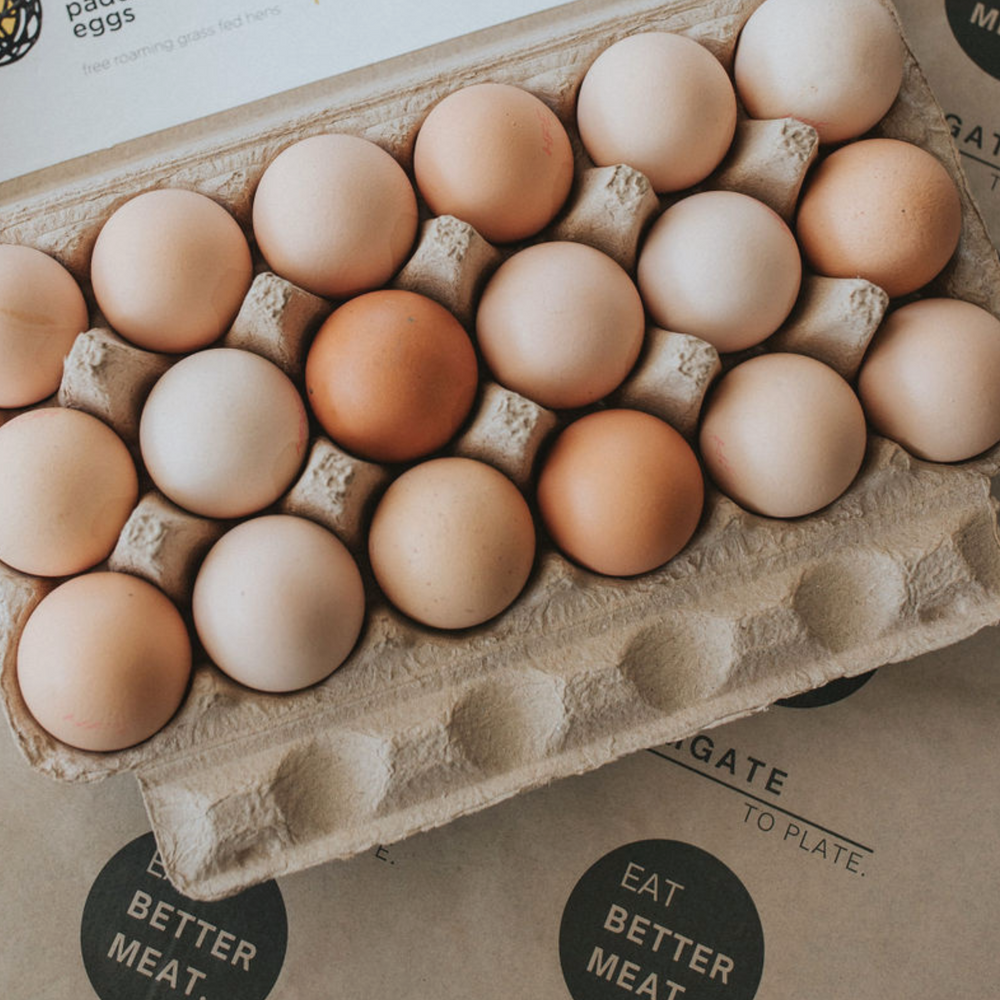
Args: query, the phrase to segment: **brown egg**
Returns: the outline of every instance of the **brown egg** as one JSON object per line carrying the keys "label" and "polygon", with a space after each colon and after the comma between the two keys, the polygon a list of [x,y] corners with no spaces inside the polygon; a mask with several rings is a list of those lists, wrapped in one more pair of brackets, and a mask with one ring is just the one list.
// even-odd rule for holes
{"label": "brown egg", "polygon": [[797,236],[808,263],[821,275],[833,277],[860,277],[877,284],[892,297],[908,294],[928,283],[944,268],[957,247],[961,229],[961,203],[956,185],[944,167],[934,156],[914,144],[892,139],[868,139],[845,145],[826,158],[812,174],[801,200],[797,222]]}
{"label": "brown egg", "polygon": [[418,621],[437,628],[454,629],[477,625],[499,614],[518,596],[527,579],[534,559],[535,537],[530,509],[515,485],[495,468],[471,459],[450,457],[424,462],[410,469],[392,483],[375,511],[369,538],[370,561],[380,588],[395,606]]}
{"label": "brown egg", "polygon": [[226,210],[204,195],[182,189],[161,189],[142,193],[117,209],[99,232],[91,262],[92,285],[99,306],[117,333],[139,346],[154,351],[180,353],[206,346],[225,333],[239,309],[253,277],[249,246],[239,226]]}
{"label": "brown egg", "polygon": [[689,38],[665,32],[647,32],[626,37],[601,53],[585,74],[578,97],[577,120],[581,138],[593,162],[599,166],[625,163],[644,173],[658,193],[676,191],[697,184],[716,168],[727,152],[734,136],[737,110],[734,89],[724,68],[706,48]]}
{"label": "brown egg", "polygon": [[657,219],[644,242],[638,264],[638,281],[643,300],[655,323],[664,329],[697,336],[726,353],[757,345],[777,330],[791,312],[800,288],[802,268],[797,242],[790,229],[772,209],[748,195],[726,191],[709,191],[680,199]]}
{"label": "brown egg", "polygon": [[495,273],[482,295],[476,319],[478,344],[492,373],[503,385],[549,408],[573,408],[593,403],[617,387],[632,368],[641,348],[646,323],[640,294],[626,272],[607,255],[587,245],[565,241],[536,244],[511,256]]}
{"label": "brown egg", "polygon": [[0,560],[20,571],[41,576],[61,576],[80,572],[107,558],[138,499],[137,473],[128,449],[116,433],[98,419],[80,411],[53,407],[23,413],[0,426]]}
{"label": "brown egg", "polygon": [[848,488],[859,470],[866,449],[866,428],[861,405],[848,383],[830,367],[810,357],[776,352],[755,357],[729,370],[708,400],[700,432],[700,451],[708,473],[723,492],[749,510],[772,517],[793,517],[813,512],[832,502]]}
{"label": "brown egg", "polygon": [[969,459],[1000,441],[1000,320],[985,310],[968,302],[952,299],[925,299],[902,307],[889,314],[877,332],[859,373],[859,392],[867,417],[878,432],[896,441],[920,458],[944,463]]}
{"label": "brown egg", "polygon": [[15,408],[31,405],[55,393],[62,378],[63,362],[78,334],[88,327],[88,312],[85,300],[73,276],[53,258],[33,248],[7,244],[0,246],[0,407]]}
{"label": "brown egg", "polygon": [[213,661],[230,677],[254,689],[275,692],[294,691],[318,682],[338,668],[352,651],[364,619],[364,588],[356,563],[342,542],[322,526],[299,517],[276,515],[249,519],[229,531],[213,546],[202,564],[195,583],[192,606],[197,633]]}
{"label": "brown egg", "polygon": [[505,84],[486,83],[470,86],[448,95],[432,109],[419,130],[414,151],[414,170],[418,188],[435,215],[449,214],[468,222],[487,240],[503,243],[531,236],[550,222],[568,197],[573,177],[573,157],[568,135],[558,118],[541,100],[524,90]]}
{"label": "brown egg", "polygon": [[309,137],[286,148],[267,167],[256,190],[253,207],[253,229],[260,249],[272,271],[310,292],[330,298],[344,298],[384,285],[402,264],[413,243],[418,219],[416,197],[407,175],[391,155],[376,144],[354,135],[327,134]]}
{"label": "brown egg", "polygon": [[830,143],[857,137],[877,123],[892,105],[902,83],[905,49],[896,21],[881,0],[766,0],[752,13],[741,33],[734,60],[734,73],[738,94],[752,117],[765,119],[792,117],[816,127],[821,142]]}
{"label": "brown egg", "polygon": [[147,399],[140,419],[140,449],[146,468],[158,488],[175,503],[197,514],[219,518],[239,517],[256,512],[278,499],[290,486],[303,461],[308,441],[308,419],[302,399],[291,380],[273,363],[249,351],[221,348],[197,352],[179,361],[158,380]]}
{"label": "brown egg", "polygon": [[27,621],[18,646],[17,677],[25,703],[39,724],[60,741],[84,750],[109,751],[123,749],[149,738],[167,723],[179,707],[187,687],[191,665],[190,641],[182,617],[170,601],[151,584],[126,574],[101,572],[78,576],[60,585],[41,601]]}
{"label": "brown egg", "polygon": [[477,363],[472,343],[459,321],[444,307],[424,296],[404,290],[380,290],[354,298],[337,309],[324,323],[311,346],[306,362],[306,384],[309,403],[326,432],[349,452],[374,461],[399,462],[421,457],[441,447],[453,436],[469,412],[477,390]]}
{"label": "brown egg", "polygon": [[537,497],[544,524],[559,549],[592,571],[613,576],[629,576],[649,571],[667,562],[687,544],[699,523],[703,504],[703,481],[697,458],[682,436],[662,420],[640,411],[620,409],[593,412],[574,422],[561,433],[546,460],[539,477]]}

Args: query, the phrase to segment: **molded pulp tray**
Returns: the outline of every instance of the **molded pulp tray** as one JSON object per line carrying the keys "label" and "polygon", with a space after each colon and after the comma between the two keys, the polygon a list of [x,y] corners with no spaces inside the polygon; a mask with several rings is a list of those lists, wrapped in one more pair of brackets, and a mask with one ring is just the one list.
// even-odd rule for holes
{"label": "molded pulp tray", "polygon": [[[989,479],[999,451],[949,468],[917,461],[891,443],[872,436],[862,474],[844,497],[815,516],[785,522],[750,515],[710,489],[702,525],[687,550],[661,570],[628,581],[596,577],[561,558],[543,538],[529,587],[508,612],[487,626],[452,634],[421,629],[388,607],[372,585],[363,641],[343,667],[315,688],[279,698],[243,689],[202,660],[186,703],[166,729],[139,747],[103,755],[69,749],[48,737],[26,711],[14,678],[17,637],[29,612],[53,584],[0,569],[3,697],[14,735],[31,765],[58,778],[89,781],[123,769],[136,772],[168,872],[180,890],[213,899],[269,877],[394,841],[553,780],[763,708],[780,698],[955,642],[1000,619],[1000,548]],[[228,206],[248,232],[252,192],[265,165],[292,140],[321,131],[348,131],[375,140],[409,168],[415,132],[428,109],[445,93],[477,81],[523,85],[551,105],[573,135],[580,170],[588,166],[572,125],[576,89],[591,60],[614,40],[643,29],[681,31],[704,43],[729,67],[738,30],[759,0],[656,3],[634,1],[571,5],[180,128],[0,187],[4,239],[53,253],[85,283],[90,252],[102,222],[129,196],[156,186],[194,187]],[[967,192],[942,114],[910,56],[900,99],[874,133],[908,139],[937,154],[960,183],[965,212],[961,249],[931,288],[1000,311],[1000,265]],[[132,444],[141,397],[165,363],[98,331],[82,336],[58,399],[111,421]],[[588,175],[562,218],[543,237],[592,240],[631,265],[639,232],[657,203],[640,174],[611,168]],[[154,578],[185,607],[197,558],[219,528],[170,510],[153,496],[128,525],[111,563]],[[812,131],[789,121],[742,127],[733,158],[709,183],[759,193],[787,215],[816,146]],[[482,279],[500,256],[454,219],[431,225],[399,282],[441,297],[467,323]],[[370,502],[386,482],[381,469],[349,460],[320,439],[309,476],[282,505],[335,526],[358,554]],[[557,419],[491,386],[483,387],[479,414],[454,450],[490,456],[524,484],[532,456]],[[296,345],[331,308],[266,275],[259,278],[231,338],[271,354],[295,371]],[[719,363],[690,339],[656,332],[647,339],[668,341],[680,399],[647,397],[638,378],[620,399],[670,413],[686,432]],[[807,281],[808,294],[842,302],[868,332],[886,304],[878,289],[853,281],[828,289]]]}

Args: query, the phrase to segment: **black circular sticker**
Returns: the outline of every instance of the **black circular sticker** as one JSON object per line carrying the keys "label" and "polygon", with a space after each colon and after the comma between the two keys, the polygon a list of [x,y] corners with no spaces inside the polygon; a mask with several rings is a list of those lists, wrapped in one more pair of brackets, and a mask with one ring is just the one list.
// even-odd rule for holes
{"label": "black circular sticker", "polygon": [[798,708],[816,708],[836,703],[850,696],[860,689],[875,675],[876,671],[872,670],[866,673],[852,677],[839,678],[819,688],[792,697],[778,700],[776,704],[783,707]]}
{"label": "black circular sticker", "polygon": [[100,1000],[155,1000],[184,997],[194,1000],[262,1000],[270,994],[283,965],[287,943],[287,917],[280,890],[273,881],[251,888],[225,900],[210,903],[194,901],[179,893],[168,881],[151,832],[129,843],[104,866],[91,888],[84,908],[81,929],[81,949],[87,975]]}
{"label": "black circular sticker", "polygon": [[15,62],[24,56],[36,42],[41,30],[42,13],[40,0],[0,0],[0,66]]}
{"label": "black circular sticker", "polygon": [[948,21],[955,38],[967,55],[984,71],[995,78],[1000,79],[1000,2],[996,0],[946,0],[945,4]]}
{"label": "black circular sticker", "polygon": [[764,940],[762,926],[754,902],[738,877],[724,864],[704,850],[679,841],[644,840],[618,848],[597,861],[578,882],[565,905],[560,928],[559,948],[563,976],[573,1000],[619,1000],[627,994],[642,1000],[751,1000],[756,995],[764,965]]}

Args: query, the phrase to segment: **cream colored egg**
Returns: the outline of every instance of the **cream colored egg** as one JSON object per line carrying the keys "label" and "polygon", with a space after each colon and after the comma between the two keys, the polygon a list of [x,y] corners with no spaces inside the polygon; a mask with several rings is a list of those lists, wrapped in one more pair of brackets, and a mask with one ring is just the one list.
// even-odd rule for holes
{"label": "cream colored egg", "polygon": [[338,668],[352,651],[363,624],[365,600],[361,575],[353,558],[337,537],[317,524],[299,517],[276,515],[249,519],[226,533],[211,549],[198,572],[193,593],[193,613],[198,636],[214,662],[233,679],[258,691],[291,692],[318,682]]}
{"label": "cream colored egg", "polygon": [[918,457],[933,461],[952,462],[971,458],[1000,441],[1000,320],[982,308],[959,299],[923,299],[892,311],[876,333],[859,373],[859,392],[867,417],[878,432],[898,442]]}
{"label": "cream colored egg", "polygon": [[736,122],[736,102],[733,86],[724,68],[710,52],[691,38],[664,32],[647,32],[626,37],[601,53],[588,70],[581,85],[577,105],[577,122],[582,140],[591,159],[600,167],[624,162],[645,174],[657,192],[677,191],[700,182],[719,165],[732,143]]}
{"label": "cream colored egg", "polygon": [[242,231],[231,215],[213,200],[196,192],[179,189],[160,189],[139,194],[116,210],[99,233],[91,261],[91,278],[98,305],[116,332],[141,347],[154,351],[180,353],[206,346],[225,333],[239,309],[253,277],[250,250]]}
{"label": "cream colored egg", "polygon": [[823,144],[858,137],[882,119],[893,103],[902,83],[905,49],[898,27],[886,6],[878,0],[766,0],[749,18],[740,35],[733,66],[737,90],[751,117],[762,119],[793,117],[815,127]]}
{"label": "cream colored egg", "polygon": [[73,276],[53,258],[33,248],[6,244],[0,246],[0,408],[19,408],[38,402],[55,393],[61,381],[63,362],[76,336],[88,327],[88,310],[82,293]]}
{"label": "cream colored egg", "polygon": [[290,379],[274,364],[250,352],[232,349],[213,349],[192,354],[171,367],[154,386],[143,409],[140,422],[140,449],[145,466],[158,488],[175,503],[199,515],[221,518],[241,517],[266,507],[288,489],[304,458],[308,435],[307,415],[301,397]]}
{"label": "cream colored egg", "polygon": [[494,377],[503,385],[549,408],[574,408],[592,403],[611,392],[623,381],[637,359],[644,337],[645,319],[640,294],[626,272],[608,256],[587,245],[567,241],[536,244],[513,255],[496,272],[485,289],[476,318],[477,337],[481,351]]}
{"label": "cream colored egg", "polygon": [[849,487],[860,468],[866,449],[866,427],[861,405],[848,383],[830,367],[812,358],[793,354],[764,354],[734,367],[725,375],[708,400],[700,432],[700,449],[707,471],[721,491],[751,511],[773,517],[794,517],[814,512],[835,500]]}
{"label": "cream colored egg", "polygon": [[714,345],[721,353],[741,350],[761,342],[779,327],[794,306],[800,288],[802,269],[798,246],[790,229],[772,209],[747,195],[724,191],[698,193],[678,201],[658,218],[643,244],[638,265],[638,283],[644,302],[656,324],[665,329],[697,336]]}
{"label": "cream colored egg", "polygon": [[392,483],[375,510],[369,538],[369,556],[379,586],[394,605],[420,622],[437,628],[454,629],[478,625],[503,611],[518,596],[526,581],[534,559],[535,535],[529,507],[515,485],[499,471],[479,461],[463,458],[440,458],[412,467]]}
{"label": "cream colored egg", "polygon": [[191,668],[191,649],[187,630],[177,609],[158,589],[144,581],[122,573],[97,572],[78,576],[60,585],[45,597],[30,616],[21,635],[17,656],[17,678],[27,707],[38,723],[59,740],[80,749],[95,751],[118,751],[149,738],[169,721],[184,699]]}
{"label": "cream colored egg", "polygon": [[253,203],[253,226],[258,245],[272,271],[316,295],[342,299],[384,285],[400,267],[413,244],[417,225],[417,205],[414,190],[404,171],[389,153],[366,139],[346,134],[326,134],[309,137],[286,148],[268,165],[258,185]]}
{"label": "cream colored egg", "polygon": [[521,88],[499,83],[484,83],[462,88],[449,94],[432,109],[418,131],[414,152],[414,174],[421,194],[435,215],[452,215],[469,223],[488,241],[506,243],[536,234],[553,219],[567,198],[573,181],[573,156],[568,134],[557,116],[542,100]]}
{"label": "cream colored egg", "polygon": [[138,498],[137,472],[127,447],[115,433],[97,418],[76,410],[53,407],[23,413],[0,426],[0,560],[25,573],[42,576],[63,576],[89,569],[109,555]]}

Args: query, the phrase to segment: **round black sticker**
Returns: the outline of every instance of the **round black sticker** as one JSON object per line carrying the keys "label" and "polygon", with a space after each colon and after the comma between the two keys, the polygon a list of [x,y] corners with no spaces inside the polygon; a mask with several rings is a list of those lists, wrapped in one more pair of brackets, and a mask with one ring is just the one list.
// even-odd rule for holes
{"label": "round black sticker", "polygon": [[775,703],[782,707],[799,708],[814,708],[829,705],[840,701],[860,690],[877,672],[873,670],[866,673],[852,677],[839,678],[821,687],[790,698],[781,699]]}
{"label": "round black sticker", "polygon": [[566,903],[560,927],[560,959],[565,982],[574,1000],[619,1000],[627,994],[642,1000],[751,1000],[756,995],[764,965],[764,940],[762,926],[754,902],[738,877],[714,856],[695,846],[670,840],[645,840],[618,848],[597,861],[578,882]]}
{"label": "round black sticker", "polygon": [[287,917],[280,890],[273,881],[251,888],[225,900],[209,903],[194,901],[179,893],[168,881],[151,832],[129,843],[104,866],[91,888],[82,914],[81,949],[87,975],[100,1000],[154,1000],[187,997],[197,1000],[262,1000],[270,994],[284,962],[287,943]]}
{"label": "round black sticker", "polygon": [[1000,0],[946,0],[945,4],[948,21],[955,38],[967,55],[984,71],[995,78],[1000,79]]}
{"label": "round black sticker", "polygon": [[41,30],[42,13],[40,0],[0,0],[0,66],[15,62],[24,56],[36,42]]}

